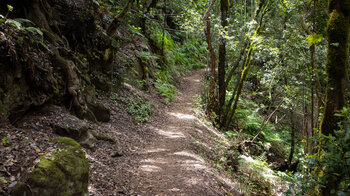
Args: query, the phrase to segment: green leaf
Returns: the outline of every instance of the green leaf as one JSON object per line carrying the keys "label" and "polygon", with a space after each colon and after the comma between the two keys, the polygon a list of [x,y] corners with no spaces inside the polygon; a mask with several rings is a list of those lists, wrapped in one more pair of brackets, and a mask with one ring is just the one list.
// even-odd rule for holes
{"label": "green leaf", "polygon": [[6,137],[5,136],[2,140],[4,146],[6,146],[6,145],[11,143],[12,142],[11,138]]}
{"label": "green leaf", "polygon": [[15,18],[14,20],[22,24],[27,23],[34,24],[32,21],[24,18]]}
{"label": "green leaf", "polygon": [[99,6],[100,6],[100,3],[98,1],[94,0],[92,0],[93,2],[94,3]]}
{"label": "green leaf", "polygon": [[339,45],[338,41],[337,43],[332,43],[329,45],[333,46],[338,47]]}
{"label": "green leaf", "polygon": [[15,20],[11,19],[7,19],[5,23],[5,24],[9,24],[17,28],[17,29],[21,29],[22,26],[21,23]]}
{"label": "green leaf", "polygon": [[227,131],[226,134],[227,135],[230,137],[232,137],[235,133],[232,131]]}
{"label": "green leaf", "polygon": [[8,11],[12,12],[13,10],[13,6],[12,6],[8,4],[7,5]]}
{"label": "green leaf", "polygon": [[322,34],[311,34],[313,35],[309,35],[306,39],[307,39],[309,43],[309,47],[311,47],[313,45],[318,43],[322,41]]}
{"label": "green leaf", "polygon": [[0,176],[0,182],[4,183],[4,184],[8,183],[4,177]]}
{"label": "green leaf", "polygon": [[32,27],[28,27],[24,29],[26,30],[33,33],[37,33],[42,36],[43,36],[43,32],[38,28]]}

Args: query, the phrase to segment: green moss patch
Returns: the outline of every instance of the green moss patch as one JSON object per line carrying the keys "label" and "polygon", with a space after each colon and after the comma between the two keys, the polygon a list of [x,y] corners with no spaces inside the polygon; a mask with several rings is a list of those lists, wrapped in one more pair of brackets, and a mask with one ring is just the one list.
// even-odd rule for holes
{"label": "green moss patch", "polygon": [[88,191],[88,184],[89,170],[88,161],[85,157],[85,154],[81,147],[77,142],[70,138],[58,138],[57,141],[64,146],[55,153],[49,153],[41,158],[40,162],[36,166],[32,173],[27,174],[27,180],[22,183],[18,183],[11,194],[17,196],[22,195],[57,195],[58,193],[63,196],[78,195],[85,195]]}

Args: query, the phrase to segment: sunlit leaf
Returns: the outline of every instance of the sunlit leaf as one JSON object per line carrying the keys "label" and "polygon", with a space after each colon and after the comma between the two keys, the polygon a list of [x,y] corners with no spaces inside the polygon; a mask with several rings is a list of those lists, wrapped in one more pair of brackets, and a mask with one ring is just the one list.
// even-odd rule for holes
{"label": "sunlit leaf", "polygon": [[311,34],[313,35],[309,35],[306,39],[307,39],[309,43],[309,47],[322,41],[322,34]]}
{"label": "sunlit leaf", "polygon": [[12,12],[13,10],[13,6],[12,6],[8,4],[7,5],[8,11]]}

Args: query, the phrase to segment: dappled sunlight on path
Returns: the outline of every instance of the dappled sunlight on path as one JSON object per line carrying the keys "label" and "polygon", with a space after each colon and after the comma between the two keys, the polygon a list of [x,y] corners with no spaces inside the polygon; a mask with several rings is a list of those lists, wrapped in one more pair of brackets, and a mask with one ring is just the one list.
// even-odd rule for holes
{"label": "dappled sunlight on path", "polygon": [[215,143],[214,138],[225,139],[222,135],[211,129],[196,116],[193,111],[193,100],[198,96],[200,87],[200,77],[203,72],[201,69],[191,76],[187,77],[179,96],[164,113],[164,115],[156,119],[152,124],[148,126],[149,131],[154,132],[156,136],[144,150],[140,154],[140,158],[137,174],[140,180],[138,189],[140,195],[224,195],[233,190],[233,184],[225,174],[219,174],[218,170],[214,169],[200,154],[193,149],[193,143],[196,137],[201,137],[205,135],[212,140],[208,144],[204,141],[198,143],[208,151],[212,150],[213,143]]}

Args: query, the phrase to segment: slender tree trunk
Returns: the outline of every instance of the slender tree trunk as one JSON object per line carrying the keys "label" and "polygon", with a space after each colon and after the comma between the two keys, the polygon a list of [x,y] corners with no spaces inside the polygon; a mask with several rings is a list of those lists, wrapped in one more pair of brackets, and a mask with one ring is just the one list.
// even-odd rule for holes
{"label": "slender tree trunk", "polygon": [[238,103],[239,98],[242,91],[243,85],[246,79],[250,69],[251,65],[250,60],[251,60],[251,56],[253,51],[254,43],[252,42],[247,54],[247,58],[244,64],[244,68],[242,72],[241,77],[238,84],[237,85],[237,91],[234,96],[234,104],[232,109],[229,115],[229,117],[225,125],[226,128],[228,128],[232,120],[236,110]]}
{"label": "slender tree trunk", "polygon": [[251,0],[251,20],[255,19],[254,18],[255,7],[254,0]]}
{"label": "slender tree trunk", "polygon": [[232,106],[234,99],[235,101],[235,96],[237,92],[239,84],[238,86],[239,82],[240,84],[241,77],[239,76],[237,80],[237,85],[236,83],[235,88],[233,92],[232,96],[229,101],[227,105],[227,108],[224,115],[223,116],[220,124],[220,128],[224,128],[226,126],[225,122],[226,123],[231,110],[231,106]]}
{"label": "slender tree trunk", "polygon": [[251,141],[252,142],[254,142],[256,139],[262,132],[265,127],[270,121],[270,120],[272,117],[282,104],[283,103],[283,99],[277,106],[270,114],[266,120],[264,120],[260,127],[258,132]]}
{"label": "slender tree trunk", "polygon": [[243,20],[243,8],[244,10],[243,4],[243,0],[241,2],[240,17],[241,15],[241,25],[243,26],[244,25]]}
{"label": "slender tree trunk", "polygon": [[166,14],[167,4],[166,0],[164,0],[164,11],[163,9],[164,17],[163,25],[162,38],[162,45],[161,52],[164,59],[165,57],[164,51],[165,37],[165,33],[166,23],[166,19],[167,15]]}
{"label": "slender tree trunk", "polygon": [[[251,65],[250,60],[251,62],[251,57],[253,52],[253,48],[254,48],[256,43],[252,40],[250,44],[250,46],[248,50],[246,59],[244,63],[244,68],[242,72],[240,82],[239,80],[237,91],[235,95],[234,104],[232,109],[229,115],[229,117],[225,124],[226,130],[228,127],[232,120],[234,115],[237,108],[239,98],[241,94],[243,87],[243,85],[247,77],[250,70]],[[255,35],[259,35],[262,25],[263,19],[268,10],[269,6],[272,4],[272,0],[268,0],[265,4],[263,3],[259,3],[259,8],[256,13],[256,15],[258,15],[262,8],[262,13],[257,27],[255,31]]]}
{"label": "slender tree trunk", "polygon": [[293,110],[291,110],[290,113],[291,130],[291,146],[289,155],[287,163],[288,167],[290,167],[293,159],[293,157],[295,146],[295,132],[294,119]]}
{"label": "slender tree trunk", "polygon": [[[226,90],[228,86],[236,69],[238,68],[242,57],[245,56],[246,50],[247,47],[249,42],[248,43],[247,39],[243,47],[240,52],[240,53],[232,67],[226,79],[225,84],[225,88]],[[222,118],[220,120],[220,128],[223,128],[225,125],[225,123],[229,114],[230,113],[232,104],[238,87],[238,85],[235,85],[235,88],[231,97],[229,101],[226,106],[226,109],[224,114],[222,114]],[[239,84],[240,78],[239,76],[236,83]],[[245,62],[245,59],[244,60]]]}
{"label": "slender tree trunk", "polygon": [[306,144],[304,149],[307,153],[309,149],[309,143],[310,139],[308,127],[308,110],[307,105],[305,99],[306,95],[305,91],[306,87],[306,82],[305,75],[303,75],[303,79],[302,80],[303,84],[302,89],[302,95],[303,103],[302,101],[303,118],[302,123],[303,127],[302,128],[302,132],[305,137],[306,134]]}
{"label": "slender tree trunk", "polygon": [[214,50],[212,44],[211,35],[210,16],[209,18],[211,8],[212,8],[216,0],[212,0],[210,4],[203,17],[203,20],[205,28],[206,40],[207,42],[210,55],[210,61],[211,75],[211,79],[209,91],[209,98],[208,111],[212,111],[214,107],[215,98],[214,94],[215,86],[215,64],[216,66],[215,59],[215,55]]}
{"label": "slender tree trunk", "polygon": [[227,20],[228,8],[228,0],[221,0],[221,24],[223,29],[223,33],[220,38],[219,49],[219,57],[218,72],[218,76],[219,96],[219,106],[217,112],[219,116],[219,121],[220,123],[221,114],[221,110],[224,104],[225,104],[226,92],[225,78],[226,72],[225,73],[226,61],[226,37],[225,39],[226,32],[226,28],[228,24]]}
{"label": "slender tree trunk", "polygon": [[247,15],[246,17],[247,13],[247,0],[244,0],[244,26],[246,23],[246,19]]}
{"label": "slender tree trunk", "polygon": [[[315,56],[316,52],[316,48],[315,44],[312,44],[309,49],[310,53],[310,59],[312,71],[311,95],[311,124],[312,126],[308,133],[310,137],[314,136],[314,133],[313,128],[318,127],[318,122],[320,111],[320,109],[323,104],[321,92],[321,86],[318,75],[317,70],[317,68]],[[307,35],[312,35],[313,33],[307,25],[306,26],[305,16],[303,16],[301,22],[301,24]],[[311,142],[310,141],[309,149],[308,149],[311,154],[314,150],[314,148],[315,144]],[[315,98],[314,96],[316,90],[316,108],[317,106],[316,115],[315,117],[315,109],[314,111],[315,105]],[[315,13],[315,9],[313,12]],[[308,138],[307,141],[309,141]],[[314,26],[314,21],[313,24]]]}
{"label": "slender tree trunk", "polygon": [[[326,93],[326,103],[320,129],[324,135],[334,135],[334,130],[339,130],[338,124],[343,118],[334,115],[341,111],[344,106],[345,102],[344,90],[347,82],[348,50],[349,25],[350,21],[350,0],[329,0],[329,6],[330,18],[327,25],[328,47],[326,67],[327,75],[328,77]],[[329,168],[337,171],[331,171],[326,168],[325,174],[327,183],[325,187],[321,188],[322,196],[331,195],[331,190],[336,190],[342,177],[334,174],[335,173],[339,173],[337,168]]]}
{"label": "slender tree trunk", "polygon": [[234,73],[237,68],[238,68],[239,64],[241,61],[242,56],[245,56],[246,50],[248,46],[248,43],[250,43],[246,40],[243,47],[240,52],[240,53],[237,58],[235,62],[229,72],[225,81],[225,87],[226,89],[228,85],[231,80]]}

